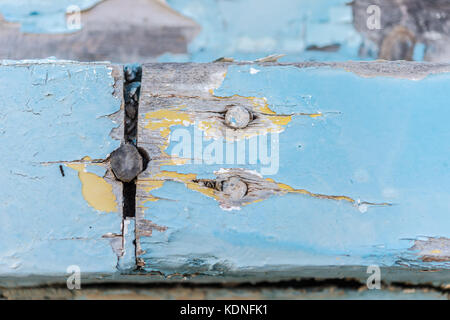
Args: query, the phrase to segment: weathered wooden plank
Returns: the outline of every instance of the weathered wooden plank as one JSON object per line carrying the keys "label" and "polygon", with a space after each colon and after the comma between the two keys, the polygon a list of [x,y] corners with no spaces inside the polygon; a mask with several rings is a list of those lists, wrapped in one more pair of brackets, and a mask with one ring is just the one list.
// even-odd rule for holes
{"label": "weathered wooden plank", "polygon": [[[139,263],[145,270],[171,273],[221,275],[248,270],[272,271],[288,268],[292,271],[303,266],[341,266],[362,265],[399,266],[421,269],[449,268],[449,180],[448,159],[450,150],[445,143],[450,137],[447,121],[446,94],[450,85],[450,65],[397,62],[343,63],[260,64],[144,64],[139,116],[138,146],[146,150],[151,160],[146,171],[139,176],[137,187],[137,248]],[[241,129],[230,129],[229,125],[238,127],[250,119],[249,125]],[[242,116],[240,107],[250,113],[251,117]]]}
{"label": "weathered wooden plank", "polygon": [[167,0],[168,5],[183,15],[192,19],[201,27],[201,32],[189,45],[187,53],[175,55],[169,53],[160,57],[158,61],[163,62],[209,62],[221,57],[231,57],[237,60],[252,60],[273,54],[286,54],[282,61],[303,61],[307,60],[330,61],[353,60],[358,58],[358,51],[361,41],[361,37],[352,24],[352,8],[347,5],[348,0],[280,0],[275,4],[269,0],[238,0],[232,1],[178,0]]}
{"label": "weathered wooden plank", "polygon": [[[302,288],[309,287],[314,288],[330,286],[361,288],[367,289],[367,282],[372,273],[367,273],[367,266],[335,266],[305,266],[288,268],[250,270],[238,270],[229,272],[220,277],[214,277],[200,273],[192,274],[174,274],[166,275],[155,272],[151,273],[139,272],[113,273],[92,273],[86,272],[81,274],[82,289],[100,287],[105,283],[123,288],[127,286],[131,288],[146,286],[150,289],[175,287],[212,287],[224,286],[229,287],[244,287],[253,284],[257,287],[285,287],[286,283],[290,283],[292,288]],[[450,269],[426,270],[415,268],[406,268],[401,266],[389,267],[380,266],[381,278],[381,290],[389,290],[393,288],[416,289],[420,288],[445,294],[450,287],[448,282]],[[0,290],[28,289],[45,287],[56,288],[61,287],[66,289],[67,274],[63,275],[44,275],[34,274],[27,276],[13,277],[6,275],[0,275]]]}
{"label": "weathered wooden plank", "polygon": [[[175,54],[185,53],[187,45],[192,38],[198,33],[199,28],[195,23],[173,11],[166,5],[160,1],[152,0],[143,0],[133,1],[132,5],[129,0],[99,0],[81,1],[77,0],[63,1],[56,0],[48,1],[19,0],[7,3],[0,3],[0,11],[4,16],[4,20],[0,22],[0,58],[7,59],[20,59],[56,57],[60,59],[68,59],[82,61],[108,61],[128,63],[132,61],[154,61],[159,55],[169,52]],[[77,6],[81,10],[78,17],[73,14],[72,6]],[[66,16],[66,9],[71,13]]]}
{"label": "weathered wooden plank", "polygon": [[304,0],[300,1],[284,0],[278,2],[275,9],[272,0],[239,0],[235,1],[175,0],[138,0],[131,5],[125,0],[71,0],[57,1],[19,0],[0,2],[0,13],[4,16],[0,23],[0,58],[17,59],[56,57],[86,61],[107,60],[126,63],[132,61],[148,62],[157,60],[161,62],[182,61],[208,62],[224,56],[240,60],[252,60],[272,54],[286,54],[283,61],[303,61],[308,60],[339,61],[380,58],[390,60],[449,61],[448,41],[449,35],[448,2],[444,0],[425,2],[418,0],[407,0],[399,2],[388,0],[355,0],[350,3],[346,0]]}
{"label": "weathered wooden plank", "polygon": [[[275,10],[272,1],[241,0],[230,3],[226,1],[195,1],[173,0],[166,1],[154,0],[138,0],[131,5],[125,0],[70,0],[58,1],[17,0],[19,1],[0,3],[0,10],[5,20],[0,25],[0,57],[10,59],[43,58],[55,56],[61,59],[73,59],[85,61],[108,60],[122,63],[133,61],[147,62],[152,61],[212,61],[224,55],[240,59],[251,60],[275,53],[285,53],[288,61],[309,60],[344,60],[357,58],[360,37],[352,25],[351,7],[346,5],[347,0],[306,0],[298,1],[284,0],[278,3]],[[81,10],[79,19],[67,14],[65,10],[76,5]],[[81,22],[81,29],[73,28],[73,22]]]}
{"label": "weathered wooden plank", "polygon": [[118,259],[123,253],[122,230],[122,184],[115,179],[110,169],[108,155],[119,146],[123,138],[122,67],[104,63],[82,63],[66,61],[37,60],[33,61],[4,61],[0,66],[0,153],[2,157],[0,172],[2,179],[0,198],[0,274],[14,276],[32,274],[50,275],[65,274],[69,266],[76,265],[84,272],[115,272]]}
{"label": "weathered wooden plank", "polygon": [[189,47],[187,55],[163,55],[159,61],[171,62],[182,61],[209,62],[220,56],[234,57],[238,60],[253,60],[260,57],[276,53],[286,54],[282,61],[289,61],[293,62],[309,60],[320,61],[343,61],[364,59],[407,60],[443,62],[449,62],[449,49],[450,21],[448,15],[450,8],[447,0],[426,1],[418,0],[404,0],[400,1],[384,0],[356,0],[352,1],[338,0],[308,0],[296,1],[286,0],[278,1],[275,9],[272,1],[264,0],[211,1],[197,0],[168,0],[168,4],[181,13],[191,18],[202,26],[202,31]]}

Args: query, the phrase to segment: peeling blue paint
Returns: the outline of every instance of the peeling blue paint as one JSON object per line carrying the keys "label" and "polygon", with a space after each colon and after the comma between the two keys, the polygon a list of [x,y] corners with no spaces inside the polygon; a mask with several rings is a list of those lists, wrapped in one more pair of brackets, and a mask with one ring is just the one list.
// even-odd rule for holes
{"label": "peeling blue paint", "polygon": [[[267,98],[269,108],[277,113],[288,114],[299,112],[320,112],[324,115],[316,118],[295,116],[279,136],[280,165],[278,173],[266,177],[293,187],[327,195],[345,195],[357,200],[375,202],[389,202],[393,206],[371,206],[361,211],[345,201],[335,201],[296,194],[277,196],[244,206],[239,211],[223,211],[215,200],[185,187],[182,183],[166,182],[163,187],[152,191],[152,195],[162,200],[146,203],[145,218],[158,225],[168,227],[162,232],[154,230],[152,236],[141,239],[147,269],[165,272],[206,272],[214,274],[224,270],[236,270],[314,265],[371,265],[394,266],[406,256],[415,238],[421,235],[449,237],[450,190],[449,149],[445,142],[450,140],[448,121],[450,110],[447,106],[447,93],[450,89],[450,74],[433,75],[421,80],[414,80],[380,77],[366,78],[347,71],[325,67],[303,69],[292,66],[231,65],[223,83],[213,94],[222,97],[239,96]],[[208,164],[164,166],[163,170],[197,174],[199,178],[214,178],[213,172],[234,165]],[[249,152],[246,148],[247,161],[239,167],[255,170],[260,168],[248,162]],[[173,140],[168,148],[168,153],[178,143]],[[428,265],[416,258],[416,266]],[[257,68],[259,72],[251,73],[249,68]]]}
{"label": "peeling blue paint", "polygon": [[[31,63],[23,62],[3,62],[0,67],[0,152],[2,159],[0,166],[2,181],[0,188],[0,274],[64,274],[69,265],[78,265],[82,272],[114,272],[118,260],[107,239],[101,238],[105,233],[121,233],[121,214],[99,212],[88,205],[81,193],[82,186],[76,171],[64,166],[64,177],[59,166],[65,161],[77,161],[88,155],[94,159],[105,159],[109,153],[119,146],[120,142],[110,137],[111,130],[119,125],[106,116],[119,110],[122,102],[113,96],[114,81],[109,64],[88,64],[42,60]],[[98,174],[105,173],[99,169],[91,169]]]}
{"label": "peeling blue paint", "polygon": [[123,251],[123,256],[119,260],[118,265],[118,269],[125,272],[134,271],[136,268],[136,258],[135,241],[136,237],[135,230],[136,226],[135,225],[135,218],[127,218],[129,219],[124,219],[122,228],[123,232],[123,242],[124,246]]}
{"label": "peeling blue paint", "polygon": [[[237,60],[252,60],[272,54],[288,54],[279,61],[321,60],[353,60],[358,59],[358,49],[361,42],[361,38],[352,25],[352,8],[346,5],[347,0],[304,0],[298,1],[284,0],[275,2],[266,0],[209,1],[201,0],[168,0],[167,3],[174,9],[197,22],[202,28],[200,35],[188,46],[188,55],[177,55],[167,54],[160,57],[159,62],[177,61],[209,62],[223,56],[235,58]],[[335,44],[341,45],[337,52],[305,51],[310,45],[326,46]]]}
{"label": "peeling blue paint", "polygon": [[0,12],[4,19],[9,22],[21,23],[21,31],[27,33],[67,33],[76,31],[67,27],[66,11],[69,6],[78,6],[80,10],[86,10],[94,6],[104,0],[16,0],[12,1],[8,0],[0,0]]}

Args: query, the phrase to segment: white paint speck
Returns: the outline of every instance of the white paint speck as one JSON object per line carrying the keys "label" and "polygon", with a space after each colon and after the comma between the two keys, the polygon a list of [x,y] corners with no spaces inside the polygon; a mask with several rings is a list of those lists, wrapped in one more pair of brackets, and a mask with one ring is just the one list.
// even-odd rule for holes
{"label": "white paint speck", "polygon": [[250,74],[256,74],[261,71],[257,69],[256,69],[252,67],[250,69]]}
{"label": "white paint speck", "polygon": [[357,206],[358,210],[362,213],[366,213],[368,210],[368,205],[366,204],[361,204],[361,202],[359,198],[357,201]]}
{"label": "white paint speck", "polygon": [[241,207],[230,207],[220,206],[221,209],[225,211],[241,210]]}
{"label": "white paint speck", "polygon": [[[225,174],[233,171],[235,169],[223,168],[218,169],[220,170],[213,172],[216,174]],[[258,177],[263,178],[263,176],[258,172],[254,170],[241,169],[247,173],[249,173],[258,176]]]}

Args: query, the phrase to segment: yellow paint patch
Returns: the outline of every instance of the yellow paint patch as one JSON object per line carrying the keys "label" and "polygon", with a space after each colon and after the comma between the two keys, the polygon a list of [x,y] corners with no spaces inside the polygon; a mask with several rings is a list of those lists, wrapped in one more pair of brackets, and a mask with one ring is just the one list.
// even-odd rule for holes
{"label": "yellow paint patch", "polygon": [[[270,116],[266,118],[271,122],[278,127],[275,132],[280,132],[284,130],[284,126],[285,126],[290,122],[292,121],[292,116],[288,115],[279,115],[277,116],[275,112],[269,108],[266,98],[262,98],[250,97],[249,98],[252,102],[252,103],[256,110],[263,114],[267,115],[271,115]],[[273,132],[275,131],[269,130],[269,132]]]}
{"label": "yellow paint patch", "polygon": [[248,97],[248,98],[252,103],[252,104],[255,108],[255,110],[261,113],[266,114],[275,115],[276,113],[268,107],[267,99],[265,97],[261,98],[252,97]]}
{"label": "yellow paint patch", "polygon": [[313,197],[322,199],[341,200],[347,201],[353,204],[353,203],[357,202],[355,200],[349,197],[345,196],[332,196],[320,194],[313,193],[307,190],[303,189],[295,189],[292,187],[288,185],[282,183],[278,183],[273,180],[274,179],[267,178],[266,180],[270,182],[276,183],[279,188],[284,191],[288,193],[295,193],[307,195]]}
{"label": "yellow paint patch", "polygon": [[274,124],[281,127],[284,126],[285,126],[292,120],[292,116],[273,116],[268,119]]}
{"label": "yellow paint patch", "polygon": [[[67,163],[66,166],[77,171],[78,172],[78,176],[82,184],[82,194],[84,198],[90,206],[97,210],[104,212],[117,212],[118,210],[115,196],[113,192],[113,187],[102,178],[94,174],[95,173],[86,172],[86,163],[74,162],[72,163]],[[88,161],[90,160],[89,156],[82,159]]]}
{"label": "yellow paint patch", "polygon": [[140,179],[137,181],[137,185],[143,186],[141,188],[148,193],[148,195],[143,202],[144,203],[148,202],[149,201],[156,201],[160,199],[156,197],[151,194],[151,191],[161,188],[163,186],[164,182],[163,180],[154,180],[144,179]]}
{"label": "yellow paint patch", "polygon": [[158,164],[161,166],[164,165],[171,166],[178,165],[182,165],[188,163],[186,162],[191,160],[189,159],[177,157],[172,155],[170,158],[159,160]]}
{"label": "yellow paint patch", "polygon": [[[161,188],[164,184],[165,181],[172,181],[184,183],[188,189],[199,192],[221,203],[221,193],[212,188],[203,186],[193,181],[197,180],[197,174],[187,174],[170,171],[162,171],[152,176],[150,179],[142,179],[137,183],[142,185],[141,188],[145,190],[149,195],[142,203],[149,201],[156,201],[160,199],[152,195],[151,191]],[[273,189],[272,195],[291,193],[301,194],[320,199],[325,199],[339,201],[345,201],[355,205],[359,204],[361,203],[347,196],[338,196],[319,194],[311,192],[305,189],[296,189],[286,184],[277,182],[270,178],[266,178],[266,181],[276,184],[279,189]],[[240,206],[244,206],[266,200],[269,197],[265,197],[241,203]],[[362,204],[369,205],[376,205],[389,206],[392,204],[386,203],[378,203],[362,202]]]}
{"label": "yellow paint patch", "polygon": [[[212,96],[217,99],[230,99],[238,97],[247,100],[253,111],[259,113],[257,126],[248,128],[249,129],[234,130],[226,128],[222,122],[213,117],[207,120],[195,119],[193,114],[183,111],[187,107],[186,105],[174,106],[170,106],[162,110],[151,111],[145,114],[146,123],[145,128],[157,132],[165,141],[159,147],[161,154],[161,158],[157,160],[160,165],[181,165],[192,159],[175,158],[168,155],[165,151],[170,143],[169,138],[172,126],[179,125],[189,126],[196,123],[198,129],[204,132],[205,138],[223,138],[227,141],[233,142],[238,140],[250,138],[268,133],[281,133],[292,120],[293,115],[277,115],[274,111],[269,108],[266,98],[250,97],[246,97],[235,95],[228,97],[220,97],[214,96],[214,89],[208,90]],[[300,114],[310,116],[314,118],[323,115],[318,113],[316,114]]]}
{"label": "yellow paint patch", "polygon": [[430,252],[433,254],[440,254],[441,252],[441,250],[437,249],[433,250]]}
{"label": "yellow paint patch", "polygon": [[159,130],[163,138],[168,137],[170,133],[170,127],[176,125],[190,125],[192,122],[190,114],[180,111],[187,106],[183,105],[177,107],[171,106],[166,108],[168,109],[154,111],[146,113],[145,119],[149,120],[145,128],[151,130]]}
{"label": "yellow paint patch", "polygon": [[205,137],[214,138],[221,137],[228,141],[234,141],[242,139],[248,139],[252,137],[265,134],[269,132],[274,133],[278,133],[284,131],[285,127],[292,119],[292,115],[278,115],[269,108],[266,98],[250,97],[246,97],[238,95],[235,95],[227,97],[222,97],[214,96],[212,89],[210,93],[217,99],[229,100],[237,97],[248,100],[248,105],[252,106],[253,111],[260,114],[259,120],[258,121],[262,123],[257,130],[251,128],[249,129],[233,130],[225,128],[221,122],[220,123],[216,120],[203,120],[198,122],[198,128],[205,133]]}
{"label": "yellow paint patch", "polygon": [[250,202],[246,202],[242,204],[243,206],[255,203],[261,202],[265,200],[266,199],[258,199]]}
{"label": "yellow paint patch", "polygon": [[163,171],[155,175],[156,178],[162,178],[167,180],[171,180],[184,183],[189,189],[199,192],[209,197],[216,199],[218,199],[217,195],[215,194],[215,190],[210,188],[199,185],[198,183],[195,183],[192,181],[197,179],[197,174],[185,174],[169,171]]}
{"label": "yellow paint patch", "polygon": [[179,158],[171,157],[165,153],[165,151],[169,144],[169,136],[171,131],[170,127],[176,125],[182,125],[187,126],[192,124],[192,120],[190,114],[182,111],[186,106],[182,105],[177,107],[173,106],[167,107],[167,109],[154,111],[146,113],[145,118],[148,122],[144,128],[154,131],[159,131],[161,137],[167,140],[159,147],[163,158],[167,159],[161,161],[160,165],[176,165],[185,164],[188,159]]}
{"label": "yellow paint patch", "polygon": [[154,175],[153,175],[151,179],[142,179],[137,183],[143,185],[144,190],[149,193],[148,197],[143,203],[147,201],[156,201],[160,199],[151,194],[151,191],[161,188],[164,184],[165,181],[174,181],[184,183],[188,189],[196,191],[201,193],[207,196],[218,200],[218,196],[216,195],[215,190],[207,187],[202,186],[197,183],[192,182],[197,179],[197,174],[187,174],[179,173],[171,171],[162,171]]}

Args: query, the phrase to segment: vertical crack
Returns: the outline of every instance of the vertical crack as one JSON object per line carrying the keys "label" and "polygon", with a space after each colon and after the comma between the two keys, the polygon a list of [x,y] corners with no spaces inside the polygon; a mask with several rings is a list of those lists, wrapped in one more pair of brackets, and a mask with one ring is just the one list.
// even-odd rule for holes
{"label": "vertical crack", "polygon": [[[136,146],[137,142],[137,129],[139,105],[139,101],[142,73],[142,68],[140,64],[128,64],[124,66],[124,93],[125,109],[124,142]],[[131,217],[135,217],[136,207],[136,178],[129,182],[123,182],[123,214],[124,218]]]}

